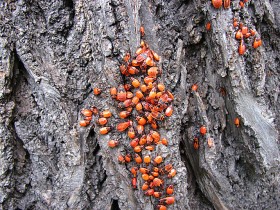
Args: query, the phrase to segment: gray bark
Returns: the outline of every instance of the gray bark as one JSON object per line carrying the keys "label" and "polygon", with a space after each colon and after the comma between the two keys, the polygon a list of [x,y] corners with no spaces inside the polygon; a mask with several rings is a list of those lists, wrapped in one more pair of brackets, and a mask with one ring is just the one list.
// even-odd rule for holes
{"label": "gray bark", "polygon": [[[146,31],[145,39],[151,48],[160,55],[163,72],[161,79],[174,94],[174,114],[161,125],[159,133],[169,139],[169,146],[158,145],[152,155],[161,154],[166,163],[172,163],[178,174],[165,182],[174,184],[176,202],[167,209],[280,209],[279,145],[280,111],[279,94],[280,6],[278,1],[259,0],[249,1],[241,11],[238,5],[239,1],[233,0],[230,10],[212,8],[211,1],[199,0],[150,1],[144,0],[49,0],[6,0],[0,2],[0,140],[0,209],[146,209],[153,209],[157,201],[144,195],[141,189],[141,179],[139,174],[138,189],[134,190],[131,185],[131,175],[129,170],[134,164],[119,165],[116,156],[129,148],[129,143],[125,135],[114,131],[100,137],[94,118],[90,126],[83,128],[77,124],[82,118],[80,111],[93,105],[101,110],[110,109],[114,115],[109,121],[113,127],[119,122],[116,104],[109,95],[109,88],[124,83],[118,69],[126,52],[134,53],[140,42],[139,28],[142,23]],[[234,38],[235,32],[232,23],[233,17],[240,18],[247,26],[257,30],[264,44],[255,50],[251,47],[252,39],[248,42],[245,56],[238,55],[238,41]],[[120,139],[121,145],[114,149],[109,149],[107,143],[109,139]],[[98,97],[93,96],[92,88],[99,86],[105,91]],[[193,140],[195,136],[199,136],[200,150],[193,150]],[[204,138],[199,135],[200,125],[206,125],[208,132]],[[210,137],[214,139],[214,147],[209,148],[205,140]],[[199,84],[198,93],[191,93],[190,88],[195,83]],[[240,117],[241,125],[237,128],[234,124],[235,117]],[[210,20],[212,27],[210,31],[205,31],[205,25]],[[221,89],[226,90],[226,94],[221,94]]]}

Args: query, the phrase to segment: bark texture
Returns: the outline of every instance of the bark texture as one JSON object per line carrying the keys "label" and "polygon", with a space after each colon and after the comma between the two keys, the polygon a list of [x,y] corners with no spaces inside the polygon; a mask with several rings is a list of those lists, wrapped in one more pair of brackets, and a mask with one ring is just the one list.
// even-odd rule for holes
{"label": "bark texture", "polygon": [[[100,210],[153,209],[156,201],[143,195],[141,190],[132,190],[131,183],[130,164],[119,165],[116,156],[130,147],[125,135],[114,132],[100,137],[94,119],[88,128],[82,128],[77,124],[81,118],[80,112],[82,108],[94,105],[101,109],[110,109],[114,114],[109,123],[114,126],[117,122],[118,110],[108,93],[109,88],[124,83],[118,68],[126,52],[134,53],[140,43],[139,28],[142,23],[146,31],[145,39],[160,56],[163,70],[162,79],[175,96],[173,116],[166,120],[160,129],[161,134],[169,139],[169,147],[159,145],[153,154],[160,154],[177,169],[177,175],[166,183],[174,183],[176,203],[167,209],[280,209],[279,140],[280,116],[279,84],[280,76],[280,6],[278,0],[250,0],[241,11],[238,0],[231,0],[231,9],[214,9],[209,0],[174,0],[170,1],[156,0],[13,0],[0,1],[0,180],[0,209],[93,209]],[[234,38],[235,32],[232,23],[233,17],[238,18],[249,27],[255,29],[261,36],[264,45],[255,50],[251,47],[252,39],[247,42],[247,50],[244,56],[238,55],[238,41]],[[200,150],[193,150],[193,138],[198,135],[200,125],[206,125],[208,132],[205,138],[199,137]],[[120,139],[121,145],[113,150],[108,148],[107,143],[111,138]],[[105,90],[99,97],[93,97],[92,88],[98,86]],[[196,82],[199,86],[198,93],[191,93],[190,88]],[[214,147],[208,148],[206,140],[210,137],[214,139]],[[240,118],[241,125],[237,128],[234,124],[235,117]],[[205,31],[205,25],[209,20],[212,27],[210,31]]]}

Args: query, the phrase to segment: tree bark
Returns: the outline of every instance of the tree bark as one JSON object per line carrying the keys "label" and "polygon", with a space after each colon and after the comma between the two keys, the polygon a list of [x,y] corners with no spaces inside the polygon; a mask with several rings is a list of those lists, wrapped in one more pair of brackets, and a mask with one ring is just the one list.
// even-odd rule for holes
{"label": "tree bark", "polygon": [[[83,117],[79,112],[84,108],[95,106],[100,110],[110,109],[114,116],[108,120],[113,128],[119,122],[116,102],[110,97],[109,88],[124,84],[124,79],[118,70],[126,51],[134,54],[140,43],[140,25],[145,27],[145,40],[153,50],[161,56],[160,65],[163,71],[160,79],[174,95],[174,114],[160,125],[159,133],[168,139],[169,146],[157,145],[151,156],[161,155],[166,163],[171,163],[178,172],[174,178],[165,180],[165,185],[174,184],[176,202],[167,209],[280,209],[279,145],[280,111],[279,94],[280,6],[277,0],[249,0],[241,10],[238,0],[232,0],[230,9],[215,9],[209,1],[176,0],[172,1],[154,0],[49,0],[6,0],[0,2],[0,114],[0,209],[94,209],[98,210],[133,209],[154,209],[158,203],[156,199],[145,196],[141,189],[141,174],[137,176],[137,189],[132,189],[130,168],[136,163],[119,164],[116,156],[131,151],[126,135],[113,130],[108,135],[100,136],[95,116],[88,127],[80,127],[79,122]],[[239,41],[235,39],[234,17],[256,31],[262,40],[262,46],[256,49],[252,48],[253,38],[245,40],[247,49],[243,56],[238,54]],[[121,143],[117,148],[109,149],[107,143],[110,139],[118,139]],[[100,96],[94,96],[91,90],[99,86],[103,91]],[[206,125],[207,133],[204,137],[198,133],[201,125]],[[193,149],[193,139],[199,137],[199,150]],[[206,141],[213,138],[214,146],[209,148]],[[240,127],[234,125],[234,118],[240,118]],[[198,84],[198,91],[190,91],[193,84]],[[211,28],[208,32],[204,25],[211,22]]]}

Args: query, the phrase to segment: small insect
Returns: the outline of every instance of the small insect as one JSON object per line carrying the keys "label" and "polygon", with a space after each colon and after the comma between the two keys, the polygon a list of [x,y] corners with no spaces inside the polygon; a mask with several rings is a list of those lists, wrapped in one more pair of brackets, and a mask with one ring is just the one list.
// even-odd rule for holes
{"label": "small insect", "polygon": [[91,110],[87,109],[84,109],[80,112],[86,117],[91,117],[93,113]]}
{"label": "small insect", "polygon": [[170,172],[173,168],[172,164],[168,164],[166,165],[165,165],[164,169],[166,172]]}
{"label": "small insect", "polygon": [[130,127],[128,130],[128,136],[130,139],[134,139],[136,136],[136,135],[135,131],[133,127]]}
{"label": "small insect", "polygon": [[143,146],[139,146],[139,145],[135,147],[134,148],[134,152],[139,153],[142,151]]}
{"label": "small insect", "polygon": [[173,114],[173,106],[171,105],[168,107],[167,108],[165,112],[165,114],[168,118],[169,117]]}
{"label": "small insect", "polygon": [[259,38],[255,38],[253,44],[253,48],[255,48],[255,49],[261,46],[262,44],[262,40]]}
{"label": "small insect", "polygon": [[146,120],[147,118],[148,123],[151,123],[154,119],[154,115],[153,117],[152,113],[148,112],[145,112]]}
{"label": "small insect", "polygon": [[173,197],[165,197],[167,198],[160,199],[160,203],[163,204],[170,205],[174,203],[175,202],[175,198]]}
{"label": "small insect", "polygon": [[119,155],[118,158],[119,163],[124,164],[125,163],[125,159],[123,155]]}
{"label": "small insect", "polygon": [[161,141],[162,144],[166,146],[168,145],[168,140],[166,138],[162,138]]}
{"label": "small insect", "polygon": [[154,146],[146,146],[145,149],[151,151],[155,150],[154,149]]}
{"label": "small insect", "polygon": [[144,49],[141,47],[137,49],[135,53],[136,55],[137,58],[137,55],[141,54],[142,52],[143,54]]}
{"label": "small insect", "polygon": [[154,193],[154,189],[150,189],[146,191],[145,194],[147,196],[153,196]]}
{"label": "small insect", "polygon": [[146,168],[140,167],[142,168],[139,168],[140,173],[145,174],[149,174],[150,171]]}
{"label": "small insect", "polygon": [[101,94],[101,89],[96,87],[96,89],[95,87],[93,91],[94,95],[98,95]]}
{"label": "small insect", "polygon": [[249,38],[251,35],[252,34],[248,32],[247,34],[246,32],[245,38]]}
{"label": "small insect", "polygon": [[162,180],[158,178],[154,178],[153,180],[153,184],[155,187],[159,187],[159,186],[163,185],[163,181]]}
{"label": "small insect", "polygon": [[131,161],[131,155],[130,154],[126,154],[124,158],[126,163],[132,162]]}
{"label": "small insect", "polygon": [[119,145],[119,142],[115,140],[111,140],[108,142],[108,146],[111,148],[113,148]]}
{"label": "small insect", "polygon": [[245,53],[246,49],[245,45],[243,40],[241,40],[238,50],[239,54],[242,55]]}
{"label": "small insect", "polygon": [[235,118],[234,121],[234,125],[235,123],[236,127],[239,127],[240,126],[240,122],[239,118]]}
{"label": "small insect", "polygon": [[224,8],[226,9],[230,8],[230,0],[224,0]]}
{"label": "small insect", "polygon": [[117,99],[117,100],[122,102],[126,100],[126,96],[127,96],[126,92],[122,84],[121,86],[119,86],[116,99]]}
{"label": "small insect", "polygon": [[159,175],[159,173],[157,172],[151,172],[152,176],[154,177],[158,177]]}
{"label": "small insect", "polygon": [[107,118],[99,118],[97,122],[99,125],[103,125],[107,124],[108,120],[107,122]]}
{"label": "small insect", "polygon": [[[144,82],[147,86],[150,82],[151,83],[156,79],[153,77],[148,76],[144,78]],[[143,89],[142,92],[144,92]]]}
{"label": "small insect", "polygon": [[128,127],[132,125],[132,121],[128,121],[126,122],[125,122],[117,124],[116,129],[121,132],[125,131]]}
{"label": "small insect", "polygon": [[144,84],[143,83],[140,87],[141,90],[144,94],[147,90],[147,86]]}
{"label": "small insect", "polygon": [[133,61],[132,59],[131,65],[135,67],[140,66],[140,62],[139,64],[138,62],[135,58]]}
{"label": "small insect", "polygon": [[148,53],[149,52],[145,51],[144,52],[140,54],[137,56],[136,57],[136,61],[140,64],[144,62],[148,57]]}
{"label": "small insect", "polygon": [[144,97],[143,93],[139,90],[138,89],[135,93],[136,97],[138,97],[140,99]]}
{"label": "small insect", "polygon": [[159,61],[160,60],[160,56],[152,50],[151,51],[151,52],[153,56],[154,60]]}
{"label": "small insect", "polygon": [[209,22],[207,22],[205,27],[207,31],[210,31],[211,29],[211,23]]}
{"label": "small insect", "polygon": [[140,85],[140,84],[139,80],[135,79],[136,78],[131,77],[131,83],[134,88],[138,88]]}
{"label": "small insect", "polygon": [[136,153],[134,159],[137,164],[141,164],[143,162],[141,156],[140,156],[137,154]]}
{"label": "small insect", "polygon": [[139,140],[140,139],[136,138],[134,139],[130,142],[130,146],[133,148],[135,148],[138,144]]}
{"label": "small insect", "polygon": [[142,125],[137,125],[137,129],[136,127],[138,134],[142,135],[140,134],[142,134],[144,130],[144,126]]}
{"label": "small insect", "polygon": [[154,164],[158,164],[162,163],[163,159],[161,156],[158,156],[154,158]]}
{"label": "small insect", "polygon": [[136,177],[137,175],[138,168],[136,167],[132,167],[130,170],[130,171],[133,175],[133,177]]}
{"label": "small insect", "polygon": [[[170,102],[174,100],[174,96],[171,92],[167,90],[166,93],[167,93],[167,97],[166,102]],[[165,98],[166,96],[165,94],[165,96],[163,95]]]}
{"label": "small insect", "polygon": [[137,122],[139,126],[140,125],[144,126],[147,122],[147,120],[143,117],[137,116],[136,119]]}
{"label": "small insect", "polygon": [[106,118],[110,118],[112,115],[111,111],[107,110],[104,110],[106,111],[101,112],[100,116]]}
{"label": "small insect", "polygon": [[252,36],[255,36],[256,35],[256,31],[252,29],[250,29],[250,32]]}
{"label": "small insect", "polygon": [[212,0],[212,4],[214,8],[219,9],[222,5],[223,4],[222,0]]}
{"label": "small insect", "polygon": [[90,121],[86,120],[81,120],[83,121],[79,121],[81,122],[79,123],[81,127],[85,127],[89,125],[90,123]]}
{"label": "small insect", "polygon": [[140,44],[140,48],[141,47],[146,49],[147,48],[146,44],[144,40],[141,40]]}
{"label": "small insect", "polygon": [[135,107],[138,112],[141,112],[143,108],[142,104],[140,102],[138,103],[137,103]]}
{"label": "small insect", "polygon": [[148,76],[153,77],[157,77],[158,74],[162,72],[157,68],[159,67],[152,67],[150,68],[149,68],[147,72],[148,74]]}
{"label": "small insect", "polygon": [[145,182],[142,186],[142,190],[144,191],[148,190],[149,186],[148,182]]}
{"label": "small insect", "polygon": [[128,73],[132,75],[138,74],[139,72],[139,70],[133,66],[129,66],[128,69]]}
{"label": "small insect", "polygon": [[151,161],[151,160],[150,156],[144,156],[143,160],[145,164],[146,162],[146,165],[149,165]]}
{"label": "small insect", "polygon": [[157,87],[160,92],[164,92],[165,88],[164,84],[160,83],[157,85]]}
{"label": "small insect", "polygon": [[238,27],[239,25],[239,24],[236,18],[233,19],[233,24],[234,28]]}
{"label": "small insect", "polygon": [[144,135],[140,138],[139,143],[139,145],[145,145],[147,141],[147,137],[148,136]]}
{"label": "small insect", "polygon": [[200,128],[200,132],[203,136],[204,135],[207,133],[207,130],[205,126],[201,126]]}
{"label": "small insect", "polygon": [[160,198],[162,194],[161,192],[154,192],[153,196],[156,198]]}
{"label": "small insect", "polygon": [[198,85],[197,84],[193,84],[191,88],[192,91],[196,92],[198,88]]}
{"label": "small insect", "polygon": [[137,187],[137,179],[138,178],[134,177],[132,179],[132,186],[135,190]]}
{"label": "small insect", "polygon": [[235,37],[237,40],[241,40],[243,37],[243,35],[241,29],[240,29],[236,32]]}
{"label": "small insect", "polygon": [[122,111],[119,113],[119,117],[122,119],[124,119],[128,117],[131,113],[131,112],[126,111]]}
{"label": "small insect", "polygon": [[199,143],[198,138],[194,138],[193,145],[193,146],[196,151],[199,147]]}
{"label": "small insect", "polygon": [[160,210],[167,210],[167,207],[163,205],[157,205],[157,209]]}
{"label": "small insect", "polygon": [[155,87],[153,88],[152,89],[149,94],[149,98],[152,99],[156,98],[156,88]]}
{"label": "small insect", "polygon": [[123,102],[120,102],[118,105],[119,108],[127,108],[131,106],[132,104],[132,100],[131,99],[127,99]]}
{"label": "small insect", "polygon": [[152,67],[153,66],[155,66],[155,64],[152,58],[151,57],[147,57],[144,62],[144,66],[145,64]]}
{"label": "small insect", "polygon": [[154,140],[151,134],[148,134],[147,137],[147,145],[151,145],[152,144]]}
{"label": "small insect", "polygon": [[244,26],[241,28],[242,35],[243,33],[244,37],[248,32],[248,27]]}
{"label": "small insect", "polygon": [[126,76],[130,75],[129,74],[128,70],[126,66],[122,64],[123,65],[119,66],[121,74],[125,75]]}
{"label": "small insect", "polygon": [[116,98],[117,96],[117,88],[113,87],[110,89],[110,94],[112,98]]}
{"label": "small insect", "polygon": [[150,131],[151,136],[156,144],[158,142],[160,141],[160,134],[156,131]]}
{"label": "small insect", "polygon": [[171,178],[175,176],[177,172],[176,171],[175,169],[171,169],[171,170],[168,175],[168,178]]}
{"label": "small insect", "polygon": [[100,127],[99,133],[102,135],[104,135],[108,133],[111,129],[111,127],[102,127],[101,129]]}
{"label": "small insect", "polygon": [[133,96],[134,96],[132,92],[128,91],[126,93],[126,98],[129,99],[133,98]]}
{"label": "small insect", "polygon": [[241,22],[239,24],[239,29],[243,29],[242,28],[244,24]]}
{"label": "small insect", "polygon": [[173,195],[174,189],[173,185],[169,185],[166,190],[166,194],[171,195],[172,193]]}
{"label": "small insect", "polygon": [[150,180],[149,179],[149,175],[147,174],[142,174],[142,179],[146,181]]}
{"label": "small insect", "polygon": [[88,117],[85,117],[84,120],[89,121],[93,120],[92,119],[92,116]]}
{"label": "small insect", "polygon": [[138,105],[139,100],[140,99],[136,96],[135,95],[132,99],[132,106],[136,106],[137,103]]}
{"label": "small insect", "polygon": [[124,86],[123,86],[125,90],[125,91],[129,91],[131,89],[131,85],[127,83],[128,84],[124,84]]}

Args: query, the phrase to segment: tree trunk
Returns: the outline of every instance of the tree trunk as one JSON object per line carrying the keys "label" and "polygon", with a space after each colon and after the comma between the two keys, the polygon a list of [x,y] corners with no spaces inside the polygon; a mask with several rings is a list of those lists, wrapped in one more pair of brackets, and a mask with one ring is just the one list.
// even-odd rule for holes
{"label": "tree trunk", "polygon": [[[118,164],[118,154],[133,153],[126,135],[115,130],[120,110],[108,92],[111,87],[117,87],[127,81],[118,70],[127,51],[133,56],[140,43],[140,25],[144,26],[146,34],[143,38],[150,47],[162,57],[159,63],[163,71],[159,79],[174,96],[173,106],[174,113],[159,124],[160,136],[168,138],[168,146],[158,144],[153,152],[143,151],[142,155],[161,155],[165,162],[158,167],[171,163],[178,173],[172,178],[164,178],[164,186],[173,185],[175,202],[169,209],[280,209],[279,145],[280,111],[279,94],[280,6],[277,0],[249,0],[241,10],[238,0],[232,0],[230,9],[215,9],[210,1],[200,0],[147,1],[133,0],[36,0],[6,0],[0,2],[0,60],[1,64],[0,75],[0,166],[0,209],[76,209],[117,210],[155,209],[160,200],[145,195],[141,189],[143,182],[141,174],[137,174],[137,189],[133,189],[131,182],[132,176],[130,169],[135,163]],[[96,121],[98,117],[94,116],[89,126],[81,127],[78,122],[82,120],[81,109],[96,106],[99,111],[109,109],[113,114],[108,123],[114,128],[108,135],[100,135]],[[258,33],[254,35],[262,38],[262,46],[256,49],[252,48],[253,36],[245,40],[246,50],[244,56],[238,53],[239,41],[234,38],[238,29],[233,27],[233,17]],[[107,146],[109,139],[118,139],[121,145],[112,149]],[[95,97],[91,91],[96,87],[102,88],[102,93]],[[207,130],[206,136],[200,135],[199,130],[203,124]],[[199,149],[195,150],[192,143],[196,137],[199,141]],[[197,91],[190,91],[193,84],[199,85]],[[204,29],[207,22],[211,23],[211,30]],[[234,124],[235,117],[241,121],[238,127]],[[214,143],[213,147],[208,146],[209,137]]]}

